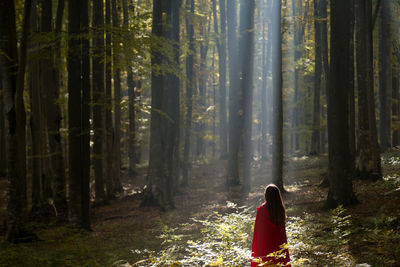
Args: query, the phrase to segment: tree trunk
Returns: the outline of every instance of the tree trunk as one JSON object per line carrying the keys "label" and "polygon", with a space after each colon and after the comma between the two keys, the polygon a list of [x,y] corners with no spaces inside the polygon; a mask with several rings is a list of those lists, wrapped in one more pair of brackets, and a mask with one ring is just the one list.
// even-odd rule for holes
{"label": "tree trunk", "polygon": [[14,3],[13,1],[0,1],[0,50],[4,51],[0,55],[0,64],[2,76],[3,99],[5,120],[7,161],[7,178],[8,182],[7,197],[8,198],[6,219],[5,236],[7,241],[12,242],[16,242],[26,240],[27,234],[26,227],[27,211],[26,178],[26,148],[25,137],[26,117],[23,97],[27,47],[31,9],[31,0],[25,0],[22,28],[22,36],[20,41],[19,54],[18,59]]}
{"label": "tree trunk", "polygon": [[379,33],[379,87],[380,109],[380,146],[382,153],[388,150],[392,147],[391,140],[392,101],[392,72],[391,68],[392,64],[391,62],[392,50],[391,34],[390,3],[387,1],[382,1],[381,6],[380,24]]}
{"label": "tree trunk", "polygon": [[227,187],[231,185],[239,184],[239,151],[240,145],[239,120],[240,122],[239,101],[240,97],[239,92],[239,63],[237,41],[237,5],[236,0],[232,0],[227,6],[228,38],[229,71],[229,87],[230,91],[229,96],[229,141],[228,143],[229,147],[228,164]]}
{"label": "tree trunk", "polygon": [[314,80],[313,103],[313,129],[311,143],[311,148],[310,155],[316,155],[320,154],[320,118],[321,114],[320,109],[320,94],[321,90],[322,70],[322,57],[321,44],[322,38],[321,25],[320,18],[321,20],[320,7],[320,0],[314,0],[314,18],[315,40],[315,69]]}
{"label": "tree trunk", "polygon": [[251,173],[252,151],[252,122],[253,86],[254,46],[254,31],[255,27],[254,22],[255,4],[255,0],[241,0],[240,21],[240,31],[241,35],[240,42],[241,78],[241,87],[243,91],[243,137],[243,152],[244,156],[243,171],[243,192],[250,192],[251,182]]}
{"label": "tree trunk", "polygon": [[[135,89],[136,85],[134,80],[132,68],[130,65],[131,64],[128,56],[129,52],[128,47],[124,45],[125,50],[124,50],[127,66],[127,76],[128,98],[129,120],[128,142],[129,174],[131,176],[135,175],[136,155],[136,147],[135,143],[136,135],[136,126],[135,103],[136,98],[135,93]],[[129,31],[129,8],[127,0],[122,0],[123,8],[123,23],[124,27],[127,32]]]}
{"label": "tree trunk", "polygon": [[87,40],[83,41],[77,36],[83,33],[87,33],[88,12],[87,5],[87,1],[70,0],[68,7],[68,33],[70,38],[68,42],[68,55],[67,59],[68,79],[68,111],[69,119],[68,123],[69,164],[69,222],[73,225],[86,229],[90,229],[89,202],[89,142],[88,138],[89,134],[89,108],[89,104],[88,69],[89,65],[88,59],[89,53]]}
{"label": "tree trunk", "polygon": [[375,107],[373,82],[373,63],[372,30],[371,24],[372,14],[372,5],[371,0],[366,1],[357,0],[355,8],[356,14],[356,51],[358,98],[358,123],[359,129],[357,149],[358,148],[356,167],[356,172],[360,178],[376,180],[381,178],[381,164],[379,148],[377,138],[377,134],[375,116]]}
{"label": "tree trunk", "polygon": [[[113,190],[112,194],[119,193],[123,191],[120,179],[121,159],[121,145],[120,141],[121,137],[121,75],[119,66],[120,62],[120,52],[117,46],[118,40],[116,37],[113,41],[113,64],[115,69],[114,80],[114,100],[113,104],[114,110],[114,130],[113,145],[113,161],[112,168]],[[117,7],[117,0],[112,0],[112,14],[113,28],[118,29],[120,25]]]}
{"label": "tree trunk", "polygon": [[104,109],[105,113],[105,127],[104,131],[105,137],[105,143],[106,145],[104,150],[105,154],[104,153],[105,160],[104,164],[105,170],[105,182],[107,190],[107,200],[114,198],[114,192],[112,174],[113,164],[113,151],[112,142],[114,131],[112,121],[112,92],[111,74],[112,70],[111,37],[111,0],[106,0],[105,3],[106,7],[105,8],[106,14],[105,18],[106,32],[106,48],[105,81],[105,99],[104,103],[105,105]]}
{"label": "tree trunk", "polygon": [[349,70],[348,82],[349,86],[348,96],[349,116],[349,158],[350,162],[349,163],[351,167],[352,174],[352,178],[355,170],[356,152],[356,147],[355,124],[355,90],[354,85],[355,87],[354,80],[355,76],[354,59],[354,33],[355,19],[354,4],[354,0],[350,0],[349,2],[351,14],[350,23],[350,30],[349,37],[350,35],[349,48],[349,64],[348,62]]}
{"label": "tree trunk", "polygon": [[[65,171],[65,166],[60,131],[62,118],[60,105],[57,102],[59,97],[61,85],[60,72],[58,68],[54,67],[53,70],[55,82],[55,86],[49,94],[49,101],[50,99],[49,109],[52,110],[52,114],[48,114],[49,147],[49,152],[52,156],[52,162],[54,189],[54,193],[55,205],[58,209],[58,213],[61,213],[66,216],[67,210],[66,182]],[[58,38],[61,38],[61,31],[63,19],[64,7],[64,0],[59,0],[58,3],[56,15],[56,19],[55,32]],[[61,42],[59,39],[55,46],[53,57],[55,67],[60,64],[61,56]]]}
{"label": "tree trunk", "polygon": [[93,0],[93,25],[95,32],[95,37],[93,41],[94,46],[93,69],[92,81],[93,85],[93,96],[92,100],[93,112],[93,130],[94,134],[93,141],[93,164],[95,179],[95,203],[101,203],[105,201],[105,196],[103,170],[103,158],[102,158],[104,149],[103,147],[105,143],[103,130],[105,129],[104,124],[104,117],[103,112],[105,84],[104,71],[105,44],[104,43],[104,11],[103,0]]}
{"label": "tree trunk", "polygon": [[218,20],[216,6],[216,0],[213,0],[212,3],[213,13],[214,27],[214,31],[217,36],[217,45],[218,55],[219,83],[220,93],[219,97],[220,113],[220,123],[219,127],[220,137],[219,139],[220,143],[220,148],[221,158],[226,158],[228,152],[227,145],[228,140],[227,135],[227,124],[226,101],[226,0],[219,0],[220,14],[220,30],[218,27]]}
{"label": "tree trunk", "polygon": [[[189,45],[188,49],[189,53],[186,60],[186,74],[187,78],[186,87],[186,105],[185,132],[183,163],[182,173],[183,177],[182,185],[187,186],[188,184],[190,164],[190,148],[192,116],[192,105],[193,89],[195,85],[194,72],[194,57],[193,53],[195,52],[194,35],[194,29],[193,22],[188,18],[186,19],[187,29],[187,33]],[[186,5],[187,10],[188,8],[188,14],[192,14],[194,17],[194,11],[195,5],[194,0],[187,0]]]}
{"label": "tree trunk", "polygon": [[271,41],[273,42],[272,47],[272,60],[273,104],[273,112],[274,116],[273,120],[272,149],[272,180],[275,185],[279,187],[281,191],[284,191],[283,184],[283,111],[282,78],[282,44],[281,21],[281,0],[275,0],[273,4],[272,31]]}
{"label": "tree trunk", "polygon": [[[328,19],[327,10],[327,0],[320,0],[321,16],[322,21],[321,26],[321,35],[322,33],[321,42],[321,47],[322,59],[324,78],[324,89],[322,92],[322,97],[326,99],[327,93],[326,93],[329,83],[329,68],[328,35],[328,30],[327,23]],[[321,130],[321,146],[320,144],[321,153],[325,153],[326,149],[327,139],[327,125]],[[327,109],[323,106],[322,112],[322,116],[325,120],[327,117]]]}
{"label": "tree trunk", "polygon": [[356,202],[356,198],[353,191],[351,176],[352,172],[349,160],[349,140],[348,105],[342,105],[348,102],[349,80],[349,65],[348,67],[350,53],[349,49],[350,37],[350,20],[351,13],[346,0],[331,1],[331,44],[330,48],[331,54],[330,77],[330,85],[328,91],[328,127],[329,149],[329,168],[328,172],[329,182],[329,189],[326,207],[333,208],[339,205],[349,205]]}

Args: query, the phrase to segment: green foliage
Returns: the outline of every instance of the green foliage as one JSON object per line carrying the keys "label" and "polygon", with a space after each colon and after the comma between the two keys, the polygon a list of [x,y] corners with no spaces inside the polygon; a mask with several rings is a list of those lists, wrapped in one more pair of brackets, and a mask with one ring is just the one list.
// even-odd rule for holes
{"label": "green foliage", "polygon": [[306,265],[317,266],[345,266],[351,257],[345,249],[349,241],[349,236],[351,232],[351,219],[350,215],[346,215],[346,210],[340,206],[333,210],[326,216],[315,216],[305,212],[302,217],[290,217],[287,226],[287,233],[289,242],[292,246],[293,253],[291,254],[292,266],[302,266]]}
{"label": "green foliage", "polygon": [[[164,248],[161,252],[155,255],[151,253],[146,261],[137,264],[140,266],[202,266],[206,265],[211,266],[243,266],[249,263],[251,259],[251,254],[250,247],[252,235],[252,227],[254,220],[254,214],[248,207],[238,207],[235,203],[227,202],[227,207],[229,212],[222,214],[216,211],[202,219],[200,218],[192,218],[192,224],[183,224],[178,228],[172,228],[165,227],[163,233],[158,238],[162,239],[162,244]],[[199,234],[194,240],[193,235],[187,236],[179,234],[179,230],[193,227],[202,229]],[[135,253],[142,253],[142,251],[135,251]]]}

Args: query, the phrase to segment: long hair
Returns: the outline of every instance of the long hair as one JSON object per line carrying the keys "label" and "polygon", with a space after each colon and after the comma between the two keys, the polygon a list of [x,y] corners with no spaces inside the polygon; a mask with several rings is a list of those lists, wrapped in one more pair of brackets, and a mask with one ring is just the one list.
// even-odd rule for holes
{"label": "long hair", "polygon": [[285,223],[286,217],[285,207],[282,199],[280,190],[277,186],[273,184],[269,184],[266,188],[264,194],[267,208],[269,213],[270,219],[272,222],[278,225]]}

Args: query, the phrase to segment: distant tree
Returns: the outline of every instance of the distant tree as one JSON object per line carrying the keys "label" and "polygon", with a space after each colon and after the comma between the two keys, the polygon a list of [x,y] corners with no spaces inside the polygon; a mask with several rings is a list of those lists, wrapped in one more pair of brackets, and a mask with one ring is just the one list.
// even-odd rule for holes
{"label": "distant tree", "polygon": [[194,55],[195,51],[194,28],[193,21],[195,8],[195,4],[194,0],[186,0],[186,6],[188,13],[186,20],[186,27],[188,42],[188,54],[186,58],[186,74],[187,78],[186,85],[186,107],[185,130],[183,159],[182,174],[183,178],[182,183],[185,187],[188,183],[189,175],[189,170],[191,166],[190,161],[190,144],[192,128],[193,98],[193,89],[195,85],[194,72]]}
{"label": "distant tree", "polygon": [[351,175],[352,173],[352,167],[349,160],[349,132],[348,105],[342,105],[348,102],[349,81],[348,77],[349,73],[350,39],[350,27],[351,13],[348,7],[348,1],[341,0],[331,1],[331,41],[330,50],[331,54],[330,71],[330,82],[328,90],[328,119],[329,163],[328,171],[329,183],[329,190],[326,205],[329,209],[338,205],[349,205],[356,202],[356,198],[353,191]]}
{"label": "distant tree", "polygon": [[254,22],[255,4],[255,0],[241,0],[240,17],[240,43],[239,47],[241,74],[241,84],[240,82],[243,98],[243,130],[241,143],[243,143],[243,189],[246,193],[250,191],[251,181],[251,164],[253,156],[252,153],[252,125],[253,121],[252,117],[253,93],[253,83],[254,49],[254,35],[255,27]]}
{"label": "distant tree", "polygon": [[239,99],[240,101],[239,82],[239,60],[237,30],[237,4],[236,0],[231,0],[227,6],[228,42],[229,70],[229,138],[228,149],[229,153],[228,158],[227,187],[233,184],[239,184],[239,164],[240,134],[239,130],[240,114],[240,106]]}
{"label": "distant tree", "polygon": [[219,93],[220,91],[219,101],[220,109],[219,107],[220,126],[219,124],[220,139],[219,137],[220,144],[221,158],[225,158],[228,152],[227,145],[228,141],[227,130],[227,124],[226,101],[226,37],[226,0],[219,0],[220,18],[219,28],[218,26],[217,5],[216,0],[212,0],[212,5],[213,12],[214,30],[215,34],[216,32],[217,38],[218,63],[219,77]]}

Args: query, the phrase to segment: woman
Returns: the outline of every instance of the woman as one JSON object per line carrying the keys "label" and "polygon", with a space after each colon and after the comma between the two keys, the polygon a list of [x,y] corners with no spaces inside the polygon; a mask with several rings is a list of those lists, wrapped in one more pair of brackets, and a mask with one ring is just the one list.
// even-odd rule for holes
{"label": "woman", "polygon": [[259,264],[265,264],[260,266],[276,265],[281,266],[289,266],[290,259],[288,249],[284,249],[283,247],[287,242],[285,226],[286,214],[280,191],[277,186],[271,184],[266,187],[264,195],[265,201],[262,205],[257,208],[257,212],[254,230],[252,249],[252,255],[253,259],[251,265],[253,267],[257,266]]}

